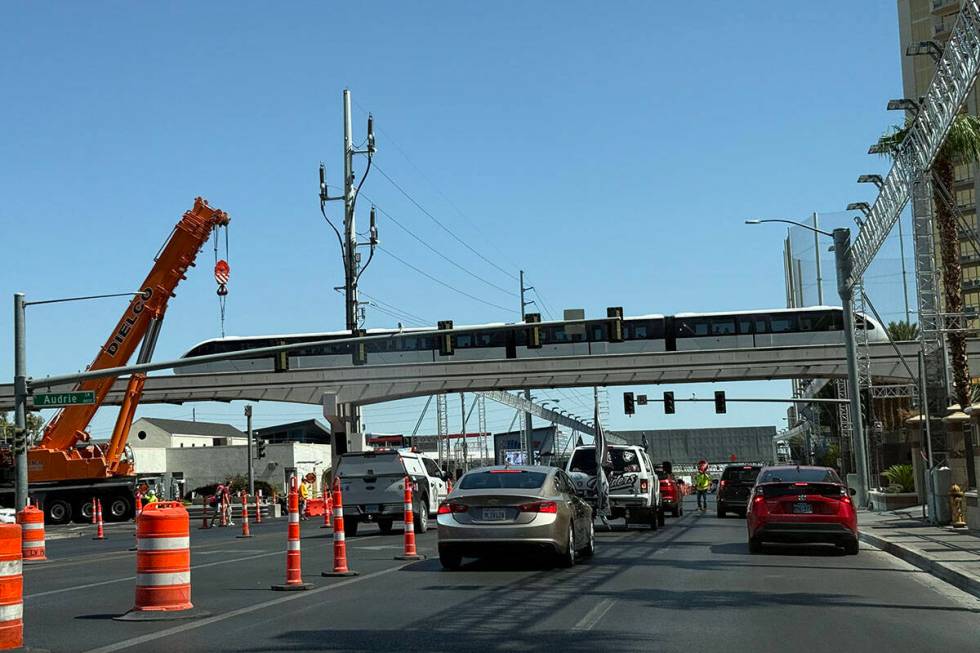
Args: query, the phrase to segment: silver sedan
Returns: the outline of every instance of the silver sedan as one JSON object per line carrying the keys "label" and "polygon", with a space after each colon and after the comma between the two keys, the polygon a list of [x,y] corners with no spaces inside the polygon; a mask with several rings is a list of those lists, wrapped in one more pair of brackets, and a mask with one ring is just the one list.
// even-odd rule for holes
{"label": "silver sedan", "polygon": [[533,550],[543,551],[556,557],[562,567],[574,566],[578,556],[593,556],[595,545],[592,508],[576,495],[573,484],[563,470],[544,466],[492,466],[467,472],[439,508],[437,518],[440,561],[446,569],[457,569],[464,558]]}

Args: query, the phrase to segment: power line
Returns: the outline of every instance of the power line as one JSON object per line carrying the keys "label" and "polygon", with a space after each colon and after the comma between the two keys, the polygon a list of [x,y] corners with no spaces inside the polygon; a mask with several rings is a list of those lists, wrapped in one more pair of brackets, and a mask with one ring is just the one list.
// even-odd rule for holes
{"label": "power line", "polygon": [[380,245],[376,247],[407,267],[454,292],[473,300],[492,307],[511,313],[517,313],[512,309],[508,308],[480,298],[465,291],[459,289],[441,280],[411,264]]}
{"label": "power line", "polygon": [[490,281],[473,272],[473,271],[444,254],[424,240],[391,214],[376,204],[362,192],[362,194],[365,198],[372,202],[377,210],[393,222],[414,239],[441,258],[460,270],[481,282],[503,293],[517,297],[516,293]]}
{"label": "power line", "polygon": [[413,197],[375,163],[374,168],[398,190],[403,195],[423,213],[437,224],[441,228],[449,234],[458,242],[484,261],[502,273],[515,280],[519,280],[517,276],[501,267],[496,263],[479,252],[471,246],[453,231],[426,209]]}
{"label": "power line", "polygon": [[383,306],[400,313],[407,317],[412,318],[412,320],[421,323],[425,326],[429,326],[433,324],[433,321],[416,315],[366,293],[362,292],[360,294],[372,301]]}

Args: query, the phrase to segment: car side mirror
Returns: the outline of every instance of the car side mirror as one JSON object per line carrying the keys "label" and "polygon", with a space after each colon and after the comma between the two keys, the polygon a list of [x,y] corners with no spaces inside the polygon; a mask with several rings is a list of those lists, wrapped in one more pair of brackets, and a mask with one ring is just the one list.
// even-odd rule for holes
{"label": "car side mirror", "polygon": [[849,492],[850,496],[856,496],[857,492],[857,490],[853,488],[849,488]]}

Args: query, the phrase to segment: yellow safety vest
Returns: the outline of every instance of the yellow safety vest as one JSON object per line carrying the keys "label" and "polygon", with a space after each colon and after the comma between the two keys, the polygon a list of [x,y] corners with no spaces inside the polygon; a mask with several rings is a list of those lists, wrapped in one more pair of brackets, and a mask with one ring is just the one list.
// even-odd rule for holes
{"label": "yellow safety vest", "polygon": [[700,473],[696,477],[695,481],[696,483],[696,488],[699,490],[706,490],[710,488],[711,483],[711,479],[709,475]]}

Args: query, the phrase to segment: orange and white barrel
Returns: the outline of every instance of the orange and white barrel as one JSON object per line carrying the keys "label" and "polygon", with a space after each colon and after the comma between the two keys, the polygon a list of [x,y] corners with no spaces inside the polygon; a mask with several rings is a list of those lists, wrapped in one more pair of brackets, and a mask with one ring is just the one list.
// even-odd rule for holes
{"label": "orange and white barrel", "polygon": [[29,504],[17,514],[17,521],[22,527],[22,545],[23,561],[28,562],[37,562],[46,561],[44,515],[43,511]]}
{"label": "orange and white barrel", "polygon": [[0,650],[18,649],[23,645],[23,587],[22,564],[22,527],[16,524],[0,524]]}
{"label": "orange and white barrel", "polygon": [[186,610],[192,608],[191,595],[189,517],[183,505],[177,502],[155,502],[145,506],[141,511],[137,529],[137,575],[134,611]]}

